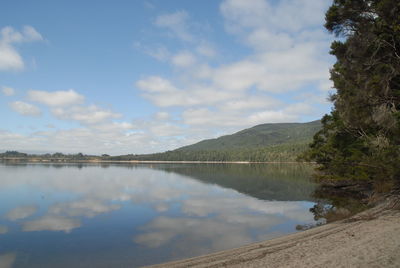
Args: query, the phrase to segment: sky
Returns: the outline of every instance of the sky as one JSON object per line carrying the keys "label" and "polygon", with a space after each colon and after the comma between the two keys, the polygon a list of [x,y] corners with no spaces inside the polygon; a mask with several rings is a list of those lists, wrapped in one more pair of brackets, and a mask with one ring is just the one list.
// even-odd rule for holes
{"label": "sky", "polygon": [[334,37],[324,29],[324,14],[332,1],[328,0],[205,0],[199,1],[177,0],[120,0],[116,1],[40,0],[36,1],[2,0],[0,14],[0,150],[16,150],[26,152],[52,152],[120,155],[160,152],[227,134],[260,124],[286,122],[306,122],[319,119],[333,107],[327,98],[333,91],[328,72],[334,61],[328,50]]}

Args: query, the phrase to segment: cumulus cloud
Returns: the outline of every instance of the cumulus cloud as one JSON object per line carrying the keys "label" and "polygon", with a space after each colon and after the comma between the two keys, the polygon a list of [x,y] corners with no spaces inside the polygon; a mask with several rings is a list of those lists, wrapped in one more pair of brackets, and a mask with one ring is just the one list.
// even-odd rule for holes
{"label": "cumulus cloud", "polygon": [[50,92],[46,91],[32,90],[28,91],[28,98],[33,101],[47,105],[53,107],[66,106],[79,104],[83,103],[85,98],[72,89],[64,91],[56,91]]}
{"label": "cumulus cloud", "polygon": [[38,209],[38,207],[34,205],[27,205],[29,206],[25,206],[17,207],[9,211],[5,216],[5,218],[12,221],[24,219],[36,213]]}
{"label": "cumulus cloud", "polygon": [[15,94],[15,90],[13,88],[5,86],[2,86],[2,93],[6,96],[11,96]]}
{"label": "cumulus cloud", "polygon": [[110,110],[106,110],[99,107],[95,105],[91,105],[87,107],[81,106],[75,106],[68,108],[56,108],[52,109],[52,112],[57,118],[65,120],[72,120],[77,121],[83,124],[97,124],[103,122],[109,121],[110,119],[119,118],[123,115],[115,113]]}
{"label": "cumulus cloud", "polygon": [[42,114],[40,109],[37,107],[31,104],[24,102],[20,101],[16,101],[11,103],[10,104],[11,108],[16,112],[22,115],[27,116],[39,116]]}
{"label": "cumulus cloud", "polygon": [[23,69],[25,64],[21,56],[15,47],[16,44],[26,43],[29,42],[42,41],[43,39],[42,35],[35,29],[31,26],[24,26],[21,32],[14,30],[14,28],[9,26],[3,27],[0,31],[0,71],[18,71]]}

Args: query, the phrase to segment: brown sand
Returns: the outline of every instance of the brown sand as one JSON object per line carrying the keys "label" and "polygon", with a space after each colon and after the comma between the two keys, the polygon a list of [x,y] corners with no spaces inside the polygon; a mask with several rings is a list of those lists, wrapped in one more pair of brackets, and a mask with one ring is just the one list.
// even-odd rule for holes
{"label": "brown sand", "polygon": [[342,221],[329,224],[298,233],[267,241],[253,244],[239,248],[179,261],[156,265],[151,267],[336,267],[400,267],[400,210],[393,208],[393,203],[386,202],[379,206]]}

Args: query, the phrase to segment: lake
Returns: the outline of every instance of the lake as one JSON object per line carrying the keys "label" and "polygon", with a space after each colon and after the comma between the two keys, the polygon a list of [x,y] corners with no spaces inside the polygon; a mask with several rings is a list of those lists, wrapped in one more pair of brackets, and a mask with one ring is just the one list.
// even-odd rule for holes
{"label": "lake", "polygon": [[196,256],[236,247],[296,232],[296,225],[315,223],[313,215],[309,210],[316,203],[311,196],[316,186],[309,179],[312,167],[299,164],[112,164],[12,164],[0,163],[0,267],[136,267]]}

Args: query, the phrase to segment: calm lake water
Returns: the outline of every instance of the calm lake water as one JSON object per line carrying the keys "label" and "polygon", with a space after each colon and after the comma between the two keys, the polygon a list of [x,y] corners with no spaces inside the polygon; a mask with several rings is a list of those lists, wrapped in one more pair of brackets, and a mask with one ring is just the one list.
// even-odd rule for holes
{"label": "calm lake water", "polygon": [[187,164],[106,165],[4,164],[0,165],[0,267],[135,267],[201,255],[264,240],[294,232],[297,224],[314,223],[313,214],[308,211],[315,203],[310,196],[316,186],[308,180],[312,167],[298,164]]}

